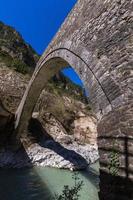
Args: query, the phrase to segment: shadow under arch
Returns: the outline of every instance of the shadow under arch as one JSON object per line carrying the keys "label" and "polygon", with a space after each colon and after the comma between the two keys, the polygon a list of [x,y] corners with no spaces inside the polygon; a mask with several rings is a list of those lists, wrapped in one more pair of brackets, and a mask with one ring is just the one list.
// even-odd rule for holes
{"label": "shadow under arch", "polygon": [[72,66],[72,67],[78,75],[84,84],[85,87],[88,92],[89,90],[90,96],[90,100],[95,113],[98,117],[104,113],[102,112],[106,112],[106,108],[108,107],[108,111],[112,109],[111,104],[102,86],[99,81],[95,75],[83,59],[71,51],[67,49],[58,49],[54,51],[53,51],[47,55],[44,59],[41,58],[33,74],[25,93],[19,106],[16,113],[15,129],[17,134],[18,138],[23,134],[27,126],[28,128],[29,120],[31,119],[32,113],[33,111],[38,98],[45,85],[50,78],[60,70],[68,66]]}

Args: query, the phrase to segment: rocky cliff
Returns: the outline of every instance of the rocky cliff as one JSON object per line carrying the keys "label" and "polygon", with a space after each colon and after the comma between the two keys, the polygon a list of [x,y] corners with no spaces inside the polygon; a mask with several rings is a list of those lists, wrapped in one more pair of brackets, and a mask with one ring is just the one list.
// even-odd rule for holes
{"label": "rocky cliff", "polygon": [[15,70],[23,72],[27,72],[29,70],[33,70],[36,65],[36,63],[39,58],[38,54],[34,51],[32,47],[24,41],[21,35],[13,28],[4,24],[5,23],[0,22],[0,61],[3,62],[9,67],[15,68]]}

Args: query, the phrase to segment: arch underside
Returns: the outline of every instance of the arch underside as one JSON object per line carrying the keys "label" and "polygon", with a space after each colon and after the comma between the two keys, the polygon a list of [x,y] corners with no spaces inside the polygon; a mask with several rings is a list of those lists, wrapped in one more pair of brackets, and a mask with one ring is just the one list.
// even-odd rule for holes
{"label": "arch underside", "polygon": [[35,70],[35,71],[30,81],[26,91],[20,104],[16,113],[16,122],[15,127],[19,133],[19,135],[23,134],[24,127],[26,128],[31,117],[36,103],[45,85],[50,78],[60,70],[71,65],[73,68],[79,76],[81,80],[82,80],[87,91],[89,91],[90,96],[89,97],[92,104],[93,109],[96,114],[98,118],[105,113],[109,112],[112,108],[111,102],[108,97],[101,82],[100,81],[82,58],[74,53],[66,49],[60,49],[54,51],[47,56],[42,60],[41,61]]}

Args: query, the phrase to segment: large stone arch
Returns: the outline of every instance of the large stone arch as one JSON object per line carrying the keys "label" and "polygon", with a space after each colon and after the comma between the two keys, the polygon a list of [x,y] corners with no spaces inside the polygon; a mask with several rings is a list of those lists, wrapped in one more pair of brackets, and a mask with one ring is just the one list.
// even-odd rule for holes
{"label": "large stone arch", "polygon": [[[131,192],[133,183],[129,184],[127,190],[127,180],[133,180],[133,106],[133,64],[132,59],[133,55],[132,51],[133,45],[133,22],[132,18],[133,2],[130,0],[83,0],[78,0],[77,3],[44,53],[40,59],[22,100],[16,114],[16,131],[19,136],[24,133],[24,130],[27,126],[36,101],[46,82],[54,73],[63,67],[69,65],[73,67],[80,77],[89,91],[92,104],[95,112],[99,120],[98,127],[98,142],[100,157],[100,168],[102,173],[109,175],[109,180],[103,176],[101,178],[101,184],[105,186],[106,191],[103,199],[113,199],[112,194],[109,198],[110,188],[108,191],[108,186],[112,184],[111,173],[109,169],[110,159],[110,155],[114,150],[117,152],[119,159],[118,175],[121,180],[114,190],[119,195],[123,196],[114,197],[114,199],[133,199]],[[127,194],[131,194],[129,198],[127,198]],[[125,197],[122,192],[126,191]]]}
{"label": "large stone arch", "polygon": [[[73,68],[77,73],[83,82],[90,95],[90,99],[92,103],[93,108],[98,118],[100,118],[103,114],[108,113],[111,109],[112,111],[112,105],[104,87],[99,79],[83,59],[83,58],[71,51],[65,48],[60,48],[48,54],[42,61],[38,63],[38,66],[35,71],[32,77],[25,93],[16,113],[16,122],[15,126],[19,135],[23,134],[23,130],[27,127],[26,121],[27,122],[27,124],[30,119],[36,103],[38,98],[46,83],[53,75],[63,68],[68,66],[72,66]],[[109,80],[110,82],[110,78],[109,76]]]}

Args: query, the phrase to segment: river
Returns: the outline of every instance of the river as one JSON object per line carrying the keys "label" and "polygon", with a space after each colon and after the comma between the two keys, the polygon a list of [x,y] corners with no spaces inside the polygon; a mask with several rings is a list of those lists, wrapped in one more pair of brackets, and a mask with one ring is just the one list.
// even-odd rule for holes
{"label": "river", "polygon": [[[53,168],[43,167],[32,167],[34,168],[16,169],[0,169],[0,200],[52,200],[54,195],[54,193],[56,193],[60,194],[62,190],[64,185],[70,185],[70,186],[74,185],[74,181],[72,177],[73,172],[66,170]],[[98,200],[98,181],[99,183],[98,175],[98,171],[99,165],[100,164],[96,163],[92,165],[85,171],[79,171],[79,175],[80,180],[83,180],[84,184],[84,185],[80,193],[80,200]]]}

